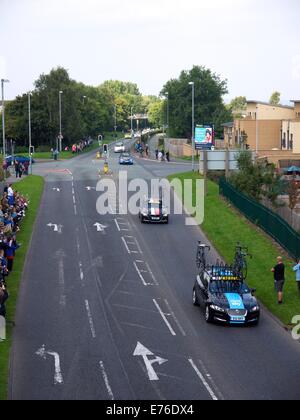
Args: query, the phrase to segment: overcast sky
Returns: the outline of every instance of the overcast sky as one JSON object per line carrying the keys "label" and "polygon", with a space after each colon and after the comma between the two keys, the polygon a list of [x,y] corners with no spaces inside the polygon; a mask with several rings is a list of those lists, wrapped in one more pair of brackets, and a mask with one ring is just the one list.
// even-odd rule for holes
{"label": "overcast sky", "polygon": [[62,66],[69,70],[71,77],[86,84],[98,85],[108,78],[136,82],[143,94],[158,94],[167,80],[179,75],[181,70],[190,68],[194,65],[204,65],[228,80],[229,94],[226,100],[243,94],[249,99],[268,100],[273,90],[280,90],[283,100],[300,98],[300,0],[66,0],[0,0],[0,78],[7,78],[12,82],[6,86],[6,97],[10,99],[31,89],[34,81],[42,73],[48,73],[53,67]]}

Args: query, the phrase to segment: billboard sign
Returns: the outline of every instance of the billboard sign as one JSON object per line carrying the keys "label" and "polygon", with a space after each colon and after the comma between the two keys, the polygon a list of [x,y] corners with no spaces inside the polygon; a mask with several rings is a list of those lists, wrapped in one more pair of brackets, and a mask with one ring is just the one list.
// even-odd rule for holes
{"label": "billboard sign", "polygon": [[195,146],[197,150],[204,149],[208,149],[210,150],[214,144],[214,127],[211,125],[205,125],[203,126],[197,126],[195,130]]}

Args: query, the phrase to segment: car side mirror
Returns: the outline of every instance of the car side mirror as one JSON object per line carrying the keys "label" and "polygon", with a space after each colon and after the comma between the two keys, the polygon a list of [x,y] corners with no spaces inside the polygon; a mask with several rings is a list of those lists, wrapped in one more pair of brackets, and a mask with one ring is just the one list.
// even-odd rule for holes
{"label": "car side mirror", "polygon": [[253,296],[256,292],[258,290],[256,288],[252,288],[254,289],[251,289],[251,293]]}

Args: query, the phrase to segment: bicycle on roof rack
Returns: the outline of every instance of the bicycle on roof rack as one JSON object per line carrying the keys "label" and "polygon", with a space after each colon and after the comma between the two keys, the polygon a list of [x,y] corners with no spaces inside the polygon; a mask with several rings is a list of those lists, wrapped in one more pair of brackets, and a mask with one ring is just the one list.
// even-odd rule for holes
{"label": "bicycle on roof rack", "polygon": [[244,247],[239,243],[238,242],[235,250],[235,254],[233,266],[235,272],[238,276],[244,278],[242,279],[246,280],[248,273],[248,267],[247,258],[248,256],[251,260],[253,255],[249,254],[249,252],[248,247]]}
{"label": "bicycle on roof rack", "polygon": [[200,241],[198,242],[196,260],[196,264],[200,272],[205,270],[207,265],[206,258],[206,252],[211,250],[211,247],[204,244]]}

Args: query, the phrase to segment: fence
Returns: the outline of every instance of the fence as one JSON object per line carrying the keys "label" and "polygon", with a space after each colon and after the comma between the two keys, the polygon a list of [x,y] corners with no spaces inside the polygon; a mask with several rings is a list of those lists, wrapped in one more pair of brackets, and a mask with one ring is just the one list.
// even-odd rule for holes
{"label": "fence", "polygon": [[292,257],[296,259],[300,257],[300,235],[288,225],[289,224],[271,210],[256,202],[238,191],[223,178],[220,181],[220,194],[226,198],[251,221],[261,228],[278,242]]}

